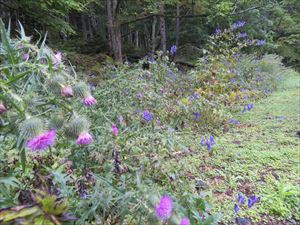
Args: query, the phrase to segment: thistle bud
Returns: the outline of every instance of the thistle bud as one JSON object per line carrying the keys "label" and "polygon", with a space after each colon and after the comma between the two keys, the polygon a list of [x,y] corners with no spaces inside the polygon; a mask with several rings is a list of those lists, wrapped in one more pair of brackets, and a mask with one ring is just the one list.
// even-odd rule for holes
{"label": "thistle bud", "polygon": [[65,82],[65,81],[64,77],[60,75],[57,75],[47,80],[47,85],[48,85],[50,90],[54,93],[56,94],[60,94],[61,93],[61,89],[63,85]]}
{"label": "thistle bud", "polygon": [[61,94],[66,97],[73,97],[74,93],[73,95],[73,90],[71,86],[65,86],[61,88]]}
{"label": "thistle bud", "polygon": [[7,110],[3,103],[0,102],[0,115],[5,113]]}
{"label": "thistle bud", "polygon": [[43,123],[41,119],[37,118],[32,118],[25,120],[21,126],[20,132],[21,130],[21,135],[26,138],[34,137],[42,133],[43,131]]}
{"label": "thistle bud", "polygon": [[81,97],[84,98],[92,95],[91,94],[91,93],[89,88],[87,84],[83,82],[80,82],[76,84],[74,88],[74,93],[77,97]]}
{"label": "thistle bud", "polygon": [[80,134],[88,132],[89,128],[90,125],[88,120],[84,117],[80,116],[75,118],[73,118],[68,127],[67,132],[71,137],[78,137]]}
{"label": "thistle bud", "polygon": [[54,115],[50,120],[48,126],[49,129],[57,129],[55,130],[62,128],[64,124],[65,119],[64,118],[62,115]]}

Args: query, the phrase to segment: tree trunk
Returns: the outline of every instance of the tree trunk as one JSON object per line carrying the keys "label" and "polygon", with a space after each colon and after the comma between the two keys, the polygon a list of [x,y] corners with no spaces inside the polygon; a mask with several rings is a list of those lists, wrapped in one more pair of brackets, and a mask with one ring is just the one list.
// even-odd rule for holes
{"label": "tree trunk", "polygon": [[155,54],[156,42],[156,31],[157,17],[155,16],[153,16],[152,28],[151,35],[151,54],[153,55]]}
{"label": "tree trunk", "polygon": [[176,10],[176,45],[178,49],[179,43],[179,38],[180,22],[180,3],[178,0]]}
{"label": "tree trunk", "polygon": [[88,23],[89,37],[91,39],[95,38],[94,37],[93,33],[92,22],[90,17],[89,16],[87,21]]}
{"label": "tree trunk", "polygon": [[164,11],[164,5],[162,4],[160,4],[160,13],[161,15],[159,19],[160,19],[160,27],[161,43],[161,49],[163,53],[163,55],[166,55],[166,27],[164,13],[165,9]]}
{"label": "tree trunk", "polygon": [[119,62],[122,62],[122,43],[120,25],[117,20],[118,2],[118,0],[107,0],[107,10],[108,24],[108,28],[110,43],[110,48],[111,52],[113,55],[115,60]]}
{"label": "tree trunk", "polygon": [[135,32],[135,47],[138,48],[139,48],[139,33],[137,29]]}
{"label": "tree trunk", "polygon": [[85,19],[85,15],[83,13],[81,16],[82,29],[82,33],[84,41],[86,41],[88,39],[87,28]]}

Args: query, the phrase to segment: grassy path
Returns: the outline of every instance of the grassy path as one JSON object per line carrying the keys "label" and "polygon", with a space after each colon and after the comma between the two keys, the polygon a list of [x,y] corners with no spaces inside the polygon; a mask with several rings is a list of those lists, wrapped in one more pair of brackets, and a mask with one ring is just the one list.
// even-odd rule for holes
{"label": "grassy path", "polygon": [[[202,155],[184,157],[175,165],[188,176],[193,173],[197,179],[209,185],[202,189],[209,193],[215,212],[223,212],[223,224],[277,224],[300,224],[300,201],[300,140],[297,134],[300,130],[300,74],[293,74],[285,81],[283,86],[269,97],[255,104],[254,108],[251,112],[241,113],[234,118],[239,120],[240,124],[234,126],[224,135],[217,137],[217,144],[212,157],[208,157],[207,152]],[[241,206],[237,214],[234,213],[234,205],[237,201],[238,192],[247,197],[257,195],[261,200],[250,209],[246,206]]]}
{"label": "grassy path", "polygon": [[[206,165],[202,167],[201,175],[202,179],[206,180],[210,177],[211,183],[210,187],[212,190],[215,201],[216,211],[224,212],[224,220],[231,220],[235,217],[248,218],[255,224],[265,221],[265,224],[297,224],[293,219],[297,219],[299,223],[299,190],[300,152],[299,137],[296,133],[300,131],[300,79],[299,75],[293,75],[285,81],[285,84],[276,92],[256,105],[253,111],[239,115],[240,124],[218,140],[219,144],[216,154],[210,161],[206,161]],[[236,216],[233,209],[238,193],[248,196],[256,195],[261,197],[261,201],[252,208],[242,207]]]}

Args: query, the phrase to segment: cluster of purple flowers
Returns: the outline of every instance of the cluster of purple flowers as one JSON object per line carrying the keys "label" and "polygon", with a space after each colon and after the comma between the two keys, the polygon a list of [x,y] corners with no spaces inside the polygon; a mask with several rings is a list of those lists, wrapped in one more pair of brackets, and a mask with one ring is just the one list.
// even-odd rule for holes
{"label": "cluster of purple flowers", "polygon": [[229,122],[229,123],[237,125],[238,123],[239,125],[239,121],[235,119],[231,118]]}
{"label": "cluster of purple flowers", "polygon": [[267,42],[264,40],[258,40],[256,44],[256,46],[261,46],[265,44]]}
{"label": "cluster of purple flowers", "polygon": [[212,148],[216,143],[214,139],[214,136],[212,135],[211,134],[209,139],[207,138],[206,140],[203,136],[201,139],[201,145],[205,146],[206,145],[209,152],[213,149]]}
{"label": "cluster of purple flowers", "polygon": [[222,31],[219,27],[217,28],[216,29],[214,34],[216,35],[220,35],[222,32]]}
{"label": "cluster of purple flowers", "polygon": [[245,26],[246,22],[244,21],[238,21],[237,23],[233,23],[232,26],[231,30],[232,28],[232,32],[233,31],[237,29]]}
{"label": "cluster of purple flowers", "polygon": [[244,107],[242,111],[242,113],[246,112],[248,110],[249,113],[254,107],[254,104],[253,103],[249,103],[249,104],[244,105]]}
{"label": "cluster of purple flowers", "polygon": [[[240,209],[240,206],[243,205],[245,205],[246,201],[245,197],[241,194],[239,192],[237,202],[234,206],[234,210],[236,214]],[[260,197],[258,197],[255,195],[254,195],[248,198],[248,209],[252,208],[254,205],[256,203],[260,201]]]}
{"label": "cluster of purple flowers", "polygon": [[171,56],[174,56],[176,54],[177,50],[177,46],[176,45],[172,45],[170,51]]}
{"label": "cluster of purple flowers", "polygon": [[245,32],[240,33],[238,34],[238,38],[243,38],[247,37],[247,33]]}
{"label": "cluster of purple flowers", "polygon": [[[171,217],[173,209],[173,202],[171,197],[167,195],[166,195],[162,197],[161,198],[159,202],[156,206],[155,209],[156,215],[159,220],[165,221],[169,219]],[[181,220],[180,225],[190,225],[190,220],[186,217],[185,217]]]}
{"label": "cluster of purple flowers", "polygon": [[154,117],[152,113],[151,115],[151,112],[149,110],[145,110],[143,113],[143,119],[147,122],[151,122],[152,121]]}
{"label": "cluster of purple flowers", "polygon": [[194,112],[194,119],[197,123],[198,122],[201,116],[202,115],[198,112]]}
{"label": "cluster of purple flowers", "polygon": [[187,98],[191,101],[195,101],[193,100],[199,99],[199,94],[196,92],[194,93],[190,96]]}

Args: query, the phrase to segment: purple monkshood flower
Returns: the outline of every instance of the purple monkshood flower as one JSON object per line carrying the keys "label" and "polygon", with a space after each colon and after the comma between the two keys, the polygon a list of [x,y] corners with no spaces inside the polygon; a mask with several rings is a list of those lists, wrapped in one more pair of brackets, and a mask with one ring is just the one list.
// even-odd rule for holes
{"label": "purple monkshood flower", "polygon": [[200,143],[200,144],[204,146],[205,145],[205,141],[204,137],[202,137]]}
{"label": "purple monkshood flower", "polygon": [[176,45],[172,45],[170,51],[171,56],[174,56],[175,55],[177,50],[177,46]]}
{"label": "purple monkshood flower", "polygon": [[158,205],[156,205],[156,216],[161,220],[166,220],[170,218],[172,213],[173,206],[173,202],[170,196],[166,195],[160,199],[160,201]]}
{"label": "purple monkshood flower", "polygon": [[233,31],[244,26],[245,26],[246,22],[244,21],[238,21],[237,23],[233,23],[232,26],[231,30]]}
{"label": "purple monkshood flower", "polygon": [[147,122],[149,122],[153,120],[153,115],[149,112],[151,111],[145,110],[143,113],[143,119]]}
{"label": "purple monkshood flower", "polygon": [[246,22],[244,21],[238,21],[237,25],[239,28],[245,26]]}
{"label": "purple monkshood flower", "polygon": [[243,113],[245,113],[247,109],[247,105],[244,105],[242,112]]}
{"label": "purple monkshood flower", "polygon": [[197,123],[198,122],[201,115],[199,112],[195,112],[194,115],[194,119]]}
{"label": "purple monkshood flower", "polygon": [[201,139],[200,144],[204,146],[205,145],[206,145],[209,152],[213,149],[212,148],[216,143],[214,139],[213,135],[210,135],[209,141],[208,139],[205,140],[203,136]]}
{"label": "purple monkshood flower", "polygon": [[180,225],[190,225],[190,220],[186,217],[185,217],[181,220]]}
{"label": "purple monkshood flower", "polygon": [[236,82],[237,81],[233,78],[231,78],[231,84],[235,84]]}
{"label": "purple monkshood flower", "polygon": [[238,196],[238,203],[244,205],[246,200],[245,199],[243,195],[239,193]]}
{"label": "purple monkshood flower", "polygon": [[234,211],[236,214],[239,210],[239,208],[238,204],[235,204],[234,207]]}
{"label": "purple monkshood flower", "polygon": [[243,38],[247,37],[247,33],[245,32],[240,33],[238,34],[238,38]]}
{"label": "purple monkshood flower", "polygon": [[216,28],[215,33],[215,35],[217,35],[221,34],[222,30],[220,28]]}
{"label": "purple monkshood flower", "polygon": [[229,122],[229,123],[234,124],[239,124],[239,121],[232,118],[231,118]]}
{"label": "purple monkshood flower", "polygon": [[252,111],[250,110],[254,108],[254,104],[252,103],[250,104],[248,104],[247,107],[248,111]]}
{"label": "purple monkshood flower", "polygon": [[213,146],[212,143],[207,140],[206,142],[207,148],[209,152],[211,151]]}
{"label": "purple monkshood flower", "polygon": [[92,143],[93,142],[93,138],[88,132],[84,132],[80,134],[77,139],[76,142],[79,145],[88,145]]}
{"label": "purple monkshood flower", "polygon": [[245,94],[244,96],[244,100],[247,100],[248,98],[248,94]]}
{"label": "purple monkshood flower", "polygon": [[199,99],[199,95],[196,91],[195,93],[192,93],[194,94],[188,97],[190,101],[192,101],[198,99]]}
{"label": "purple monkshood flower", "polygon": [[242,113],[246,112],[248,109],[249,113],[254,107],[254,105],[255,104],[252,103],[244,105],[244,107],[242,111]]}
{"label": "purple monkshood flower", "polygon": [[95,98],[91,95],[90,95],[86,97],[84,97],[83,102],[82,102],[84,106],[91,106],[96,104],[97,102]]}
{"label": "purple monkshood flower", "polygon": [[213,145],[217,144],[216,143],[214,139],[214,136],[212,135],[210,135],[210,143]]}
{"label": "purple monkshood flower", "polygon": [[264,45],[266,41],[264,40],[258,40],[257,44],[256,45],[256,46],[260,46]]}
{"label": "purple monkshood flower", "polygon": [[261,199],[255,195],[254,195],[249,198],[248,199],[248,207],[249,209],[253,207],[255,203],[256,203]]}
{"label": "purple monkshood flower", "polygon": [[26,146],[32,150],[33,151],[45,150],[47,149],[55,143],[56,133],[55,129],[48,131],[37,136],[27,141],[27,142]]}

